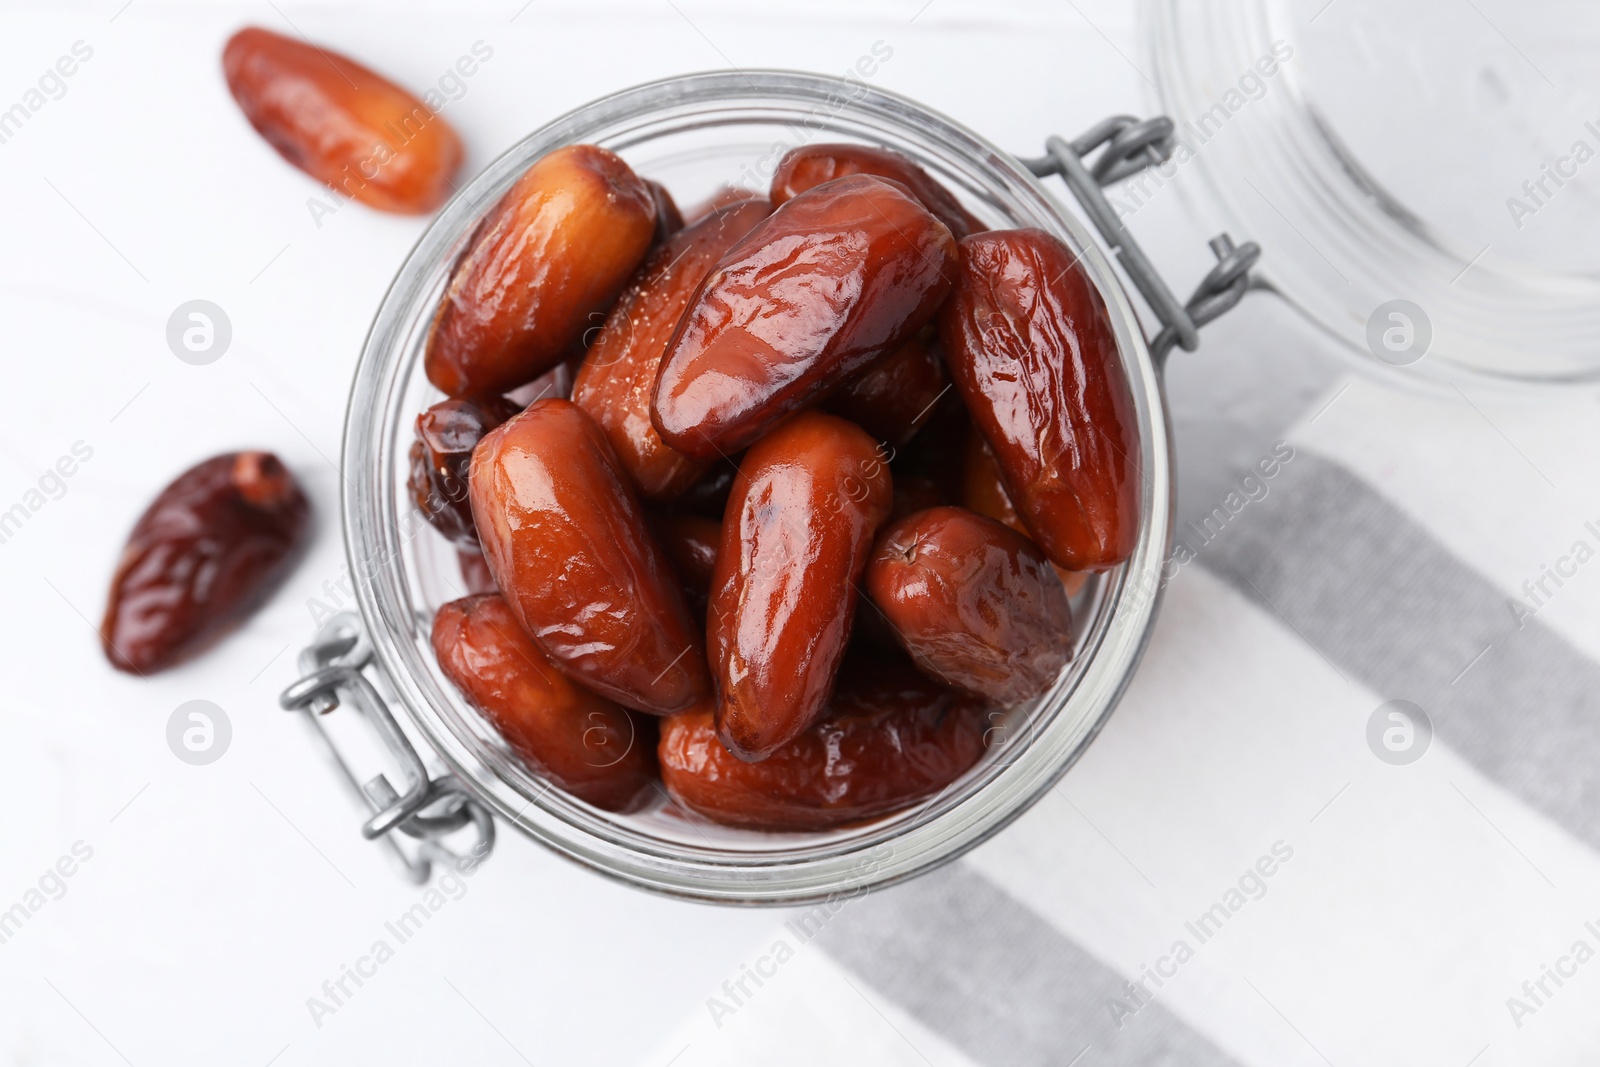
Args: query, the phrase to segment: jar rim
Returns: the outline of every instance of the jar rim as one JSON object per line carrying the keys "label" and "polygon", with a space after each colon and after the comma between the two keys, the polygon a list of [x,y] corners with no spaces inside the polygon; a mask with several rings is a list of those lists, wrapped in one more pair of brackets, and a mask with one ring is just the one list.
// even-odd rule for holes
{"label": "jar rim", "polygon": [[[376,657],[406,718],[473,794],[504,820],[556,851],[616,879],[677,897],[734,904],[799,904],[892,884],[949,861],[990,837],[1027,809],[1079,758],[1117,704],[1145,647],[1157,606],[1172,524],[1169,436],[1161,383],[1132,304],[1106,256],[1082,222],[1051,195],[1021,162],[961,125],[901,95],[842,78],[783,69],[681,75],[624,89],[572,110],[528,134],[486,167],[444,206],[407,256],[382,300],[363,347],[350,394],[343,445],[342,513],[346,548],[358,605]],[[982,760],[978,769],[913,812],[871,823],[838,842],[779,848],[702,848],[653,837],[547,787],[533,789],[462,727],[462,700],[438,675],[412,593],[406,553],[418,522],[392,477],[416,408],[404,402],[418,364],[417,330],[432,319],[441,275],[483,214],[533,161],[560,145],[589,142],[619,148],[647,139],[653,123],[672,121],[736,124],[741,108],[857,137],[900,138],[982,180],[993,207],[1036,221],[1070,246],[1105,300],[1132,393],[1142,458],[1141,523],[1133,556],[1107,577],[1077,661],[1030,715],[1023,737]]]}

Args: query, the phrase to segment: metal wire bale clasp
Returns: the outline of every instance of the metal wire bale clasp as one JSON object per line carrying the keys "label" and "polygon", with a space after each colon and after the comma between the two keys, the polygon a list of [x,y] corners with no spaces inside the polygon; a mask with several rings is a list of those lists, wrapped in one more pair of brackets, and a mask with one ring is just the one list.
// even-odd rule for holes
{"label": "metal wire bale clasp", "polygon": [[[356,615],[343,612],[326,622],[298,659],[303,676],[281,693],[280,704],[285,710],[303,712],[347,783],[372,814],[360,827],[363,837],[384,841],[398,858],[408,879],[420,885],[428,881],[434,860],[454,866],[486,859],[494,847],[495,829],[491,813],[468,795],[462,783],[451,775],[433,778],[387,707],[386,702],[365,673],[373,657]],[[379,774],[362,784],[321,719],[345,703],[356,709],[400,768],[404,791],[398,793],[385,774]],[[468,853],[455,853],[440,840],[470,825],[476,829],[476,843]],[[413,855],[402,849],[391,833],[396,830],[420,843]]]}
{"label": "metal wire bale clasp", "polygon": [[[1260,285],[1249,276],[1262,251],[1253,241],[1237,247],[1225,232],[1208,242],[1218,261],[1186,304],[1179,301],[1106,198],[1102,189],[1170,159],[1176,145],[1174,123],[1164,116],[1141,121],[1131,116],[1116,116],[1103,121],[1071,142],[1052,135],[1046,141],[1046,157],[1021,161],[1036,176],[1060,175],[1162,324],[1149,349],[1159,369],[1174,346],[1193,352],[1199,345],[1199,328],[1235,307],[1249,289]],[[1100,148],[1099,159],[1090,167],[1086,158]]]}

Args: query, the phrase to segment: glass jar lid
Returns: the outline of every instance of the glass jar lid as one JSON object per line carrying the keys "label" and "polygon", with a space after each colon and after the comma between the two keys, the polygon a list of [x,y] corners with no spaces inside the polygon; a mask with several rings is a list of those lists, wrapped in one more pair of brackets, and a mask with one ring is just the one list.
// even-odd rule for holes
{"label": "glass jar lid", "polygon": [[[1144,0],[1141,32],[1158,107],[1177,122],[1180,148],[1153,182],[1174,181],[1209,219],[1260,242],[1268,251],[1260,270],[1267,283],[1372,369],[1398,368],[1450,380],[1474,379],[1504,384],[1593,384],[1600,376],[1600,69],[1592,62],[1600,36],[1600,11],[1588,0],[1538,0],[1533,5],[1474,0]],[[1149,185],[1128,190],[1124,198],[1154,195]]]}

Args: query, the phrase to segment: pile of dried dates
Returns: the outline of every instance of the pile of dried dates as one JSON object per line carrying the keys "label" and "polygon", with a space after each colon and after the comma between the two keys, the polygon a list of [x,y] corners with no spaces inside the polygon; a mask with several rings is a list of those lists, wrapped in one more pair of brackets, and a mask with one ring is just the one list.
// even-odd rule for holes
{"label": "pile of dried dates", "polygon": [[872,820],[939,793],[980,760],[998,713],[1050,690],[1072,653],[1071,595],[1089,572],[1115,567],[1131,554],[1138,528],[1139,452],[1133,405],[1104,303],[1067,246],[1041,230],[988,230],[912,160],[884,149],[835,143],[792,150],[767,191],[727,190],[685,217],[667,191],[600,146],[568,145],[534,162],[480,223],[454,266],[425,342],[426,376],[448,397],[419,416],[410,458],[412,496],[434,526],[460,549],[467,596],[439,609],[432,640],[442,671],[537,773],[577,798],[614,812],[640,811],[667,793],[674,805],[728,825],[768,830],[815,830]]}

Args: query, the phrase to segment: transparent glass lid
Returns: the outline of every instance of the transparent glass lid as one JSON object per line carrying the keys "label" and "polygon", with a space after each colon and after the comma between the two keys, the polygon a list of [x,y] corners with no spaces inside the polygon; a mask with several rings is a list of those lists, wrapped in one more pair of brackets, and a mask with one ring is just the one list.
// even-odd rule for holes
{"label": "transparent glass lid", "polygon": [[1163,175],[1193,197],[1200,211],[1267,249],[1260,271],[1269,283],[1372,368],[1404,367],[1436,377],[1489,379],[1503,383],[1590,383],[1600,378],[1600,65],[1600,5],[1588,0],[1144,0],[1141,29],[1159,108],[1176,120],[1183,146]]}

